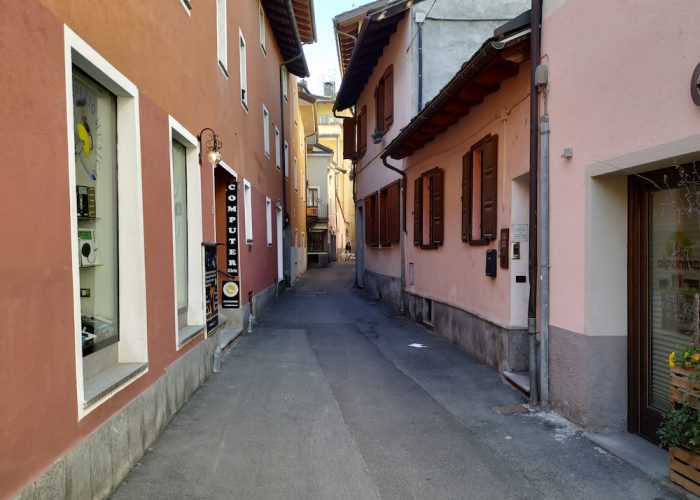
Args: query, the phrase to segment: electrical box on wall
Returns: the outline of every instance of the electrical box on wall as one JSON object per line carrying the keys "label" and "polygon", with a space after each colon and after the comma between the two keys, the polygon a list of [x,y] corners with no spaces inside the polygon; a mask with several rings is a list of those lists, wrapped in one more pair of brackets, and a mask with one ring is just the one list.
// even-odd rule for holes
{"label": "electrical box on wall", "polygon": [[486,276],[491,277],[497,277],[497,250],[493,249],[488,249],[490,250],[486,250]]}

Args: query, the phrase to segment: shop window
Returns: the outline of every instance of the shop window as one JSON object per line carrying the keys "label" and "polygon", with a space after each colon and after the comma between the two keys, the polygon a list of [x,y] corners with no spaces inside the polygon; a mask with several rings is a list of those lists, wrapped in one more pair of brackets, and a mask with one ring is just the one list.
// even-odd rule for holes
{"label": "shop window", "polygon": [[78,418],[82,418],[100,403],[135,379],[147,369],[147,340],[145,271],[138,93],[138,88],[68,28],[64,26],[65,68],[67,76],[68,164],[71,216],[71,245],[73,252],[73,283],[77,394],[78,398]]}
{"label": "shop window", "polygon": [[244,180],[244,218],[245,228],[246,244],[253,244],[253,228],[252,205],[252,191],[251,186],[249,181]]}
{"label": "shop window", "polygon": [[393,243],[398,243],[400,240],[400,183],[396,182],[380,190],[379,196],[379,242],[381,246],[389,246]]}
{"label": "shop window", "polygon": [[379,240],[378,209],[378,193],[374,193],[364,199],[364,212],[365,234],[365,243],[369,246],[379,246]]}
{"label": "shop window", "polygon": [[263,128],[264,150],[265,154],[269,159],[270,155],[270,137],[269,133],[270,129],[270,121],[269,112],[265,105],[263,105]]}
{"label": "shop window", "polygon": [[495,239],[497,232],[497,159],[498,137],[494,135],[489,135],[474,145],[468,153],[464,155],[462,165],[462,240],[472,245],[484,245]]}
{"label": "shop window", "polygon": [[443,212],[443,170],[439,168],[433,168],[414,181],[414,244],[424,249],[433,249],[443,244],[444,227]]}
{"label": "shop window", "polygon": [[118,227],[119,223],[116,143],[117,137],[116,96],[76,69],[73,74],[75,157],[75,171],[77,202],[82,336],[83,356],[89,355],[117,342],[119,338],[119,242]]}
{"label": "shop window", "polygon": [[394,97],[393,94],[393,65],[390,65],[380,79],[376,87],[374,96],[375,100],[375,112],[376,126],[372,137],[378,143],[388,130],[393,122]]}
{"label": "shop window", "polygon": [[228,76],[227,61],[227,31],[226,4],[227,0],[217,0],[216,4],[217,22],[217,52],[218,64],[226,76]]}
{"label": "shop window", "polygon": [[240,80],[241,98],[241,102],[246,111],[249,109],[248,100],[247,73],[247,67],[246,44],[245,40],[241,31],[239,29],[239,40]]}
{"label": "shop window", "polygon": [[200,188],[200,174],[198,158],[197,139],[171,117],[170,121],[171,141],[172,202],[175,273],[175,287],[177,318],[177,347],[181,346],[203,330],[204,314],[202,306],[202,276],[200,255],[202,238]]}
{"label": "shop window", "polygon": [[281,157],[280,136],[280,132],[276,125],[274,127],[275,153],[275,164],[278,171],[281,167]]}
{"label": "shop window", "polygon": [[260,44],[263,54],[266,54],[266,32],[265,13],[263,8],[261,4],[259,4],[259,32]]}
{"label": "shop window", "polygon": [[266,197],[266,238],[267,246],[270,247],[272,246],[272,210],[271,199],[268,197]]}

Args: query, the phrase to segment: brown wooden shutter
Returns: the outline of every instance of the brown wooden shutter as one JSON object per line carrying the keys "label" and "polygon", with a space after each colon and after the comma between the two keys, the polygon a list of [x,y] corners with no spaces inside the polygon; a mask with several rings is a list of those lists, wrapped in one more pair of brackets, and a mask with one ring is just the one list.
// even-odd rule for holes
{"label": "brown wooden shutter", "polygon": [[373,225],[373,213],[372,204],[373,200],[372,196],[369,196],[364,199],[364,208],[365,242],[368,245],[372,245]]}
{"label": "brown wooden shutter", "polygon": [[384,90],[383,111],[384,116],[383,131],[386,132],[393,122],[394,98],[393,75],[393,65],[390,65],[387,69],[383,78],[384,82]]}
{"label": "brown wooden shutter", "polygon": [[387,208],[387,201],[388,193],[387,189],[381,189],[379,196],[379,245],[388,245],[391,243],[388,241],[387,222],[388,213]]}
{"label": "brown wooden shutter", "polygon": [[481,238],[485,240],[492,240],[497,238],[497,210],[498,206],[497,193],[497,159],[498,139],[495,135],[489,137],[484,143],[482,147],[482,177]]}
{"label": "brown wooden shutter", "polygon": [[471,167],[472,155],[470,151],[462,157],[462,195],[461,200],[462,218],[461,223],[462,241],[468,242],[470,240],[471,230]]}
{"label": "brown wooden shutter", "polygon": [[383,132],[384,130],[384,102],[385,98],[384,83],[382,79],[375,89],[375,114],[376,130]]}
{"label": "brown wooden shutter", "polygon": [[422,242],[422,234],[423,230],[422,221],[423,217],[422,200],[422,194],[423,188],[422,181],[422,177],[420,177],[414,181],[414,245],[421,246]]}
{"label": "brown wooden shutter", "polygon": [[443,169],[437,169],[431,176],[431,244],[441,245],[443,243],[444,231],[443,206],[444,200],[443,173]]}
{"label": "brown wooden shutter", "polygon": [[398,243],[400,240],[400,183],[395,183],[387,188],[387,238],[389,243]]}
{"label": "brown wooden shutter", "polygon": [[366,105],[363,106],[359,115],[358,116],[358,128],[357,126],[358,134],[358,150],[360,155],[364,155],[366,151],[367,143]]}
{"label": "brown wooden shutter", "polygon": [[350,159],[357,153],[356,140],[356,121],[355,117],[343,118],[343,155],[344,159]]}

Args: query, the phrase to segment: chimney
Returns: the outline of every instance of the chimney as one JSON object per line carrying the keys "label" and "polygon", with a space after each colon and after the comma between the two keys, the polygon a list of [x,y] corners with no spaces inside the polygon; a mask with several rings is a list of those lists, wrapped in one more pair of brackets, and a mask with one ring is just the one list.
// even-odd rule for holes
{"label": "chimney", "polygon": [[335,82],[331,81],[327,81],[329,82],[324,82],[324,96],[327,97],[334,97],[335,95]]}

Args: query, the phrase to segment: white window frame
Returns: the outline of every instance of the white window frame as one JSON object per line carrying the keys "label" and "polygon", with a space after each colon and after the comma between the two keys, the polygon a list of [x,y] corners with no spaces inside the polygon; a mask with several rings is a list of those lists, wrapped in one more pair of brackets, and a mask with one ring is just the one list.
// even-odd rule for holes
{"label": "white window frame", "polygon": [[272,239],[272,203],[270,198],[266,196],[266,239],[268,247],[272,247],[273,242]]}
{"label": "white window frame", "polygon": [[280,132],[277,126],[275,124],[274,128],[275,150],[275,166],[279,171],[281,167],[281,142]]}
{"label": "white window frame", "polygon": [[252,188],[250,182],[244,178],[243,185],[244,183],[244,218],[245,232],[246,244],[251,245],[253,242],[253,231],[252,196]]}
{"label": "white window frame", "polygon": [[284,144],[284,174],[286,179],[289,179],[289,147],[287,142],[285,139]]}
{"label": "white window frame", "polygon": [[293,179],[294,187],[295,191],[298,191],[298,162],[296,157],[294,157],[293,160]]}
{"label": "white window frame", "polygon": [[283,241],[284,237],[283,232],[284,231],[283,224],[282,204],[280,200],[276,200],[276,219],[277,249],[277,272],[278,282],[284,281],[283,256]]}
{"label": "white window frame", "polygon": [[227,0],[216,0],[216,15],[217,54],[218,65],[226,77],[228,78],[229,74],[228,70],[227,49]]}
{"label": "white window frame", "polygon": [[261,3],[259,3],[259,30],[260,46],[263,53],[266,57],[267,52],[266,49],[266,28],[265,13],[263,7]]}
{"label": "white window frame", "polygon": [[266,156],[270,159],[270,115],[268,110],[264,104],[262,105],[263,111],[263,129],[264,151]]}
{"label": "white window frame", "polygon": [[[67,132],[69,217],[71,232],[69,236],[72,256],[72,285],[76,374],[76,388],[79,420],[148,371],[147,321],[143,208],[139,100],[139,92],[136,86],[67,26],[64,25],[64,50]],[[117,107],[118,219],[130,223],[118,225],[119,260],[119,341],[117,345],[118,367],[128,364],[133,368],[128,375],[122,375],[115,379],[97,383],[93,379],[84,381],[81,333],[80,280],[77,241],[78,230],[76,188],[76,169],[74,151],[74,115],[72,95],[73,91],[73,65],[77,66],[92,78],[116,96]],[[104,392],[90,400],[86,400],[86,384],[93,393],[96,384],[100,389],[105,382]],[[102,378],[109,378],[107,369],[102,374]]]}
{"label": "white window frame", "polygon": [[239,28],[239,44],[240,78],[240,91],[241,103],[245,110],[248,111],[249,105],[247,79],[247,65],[246,42],[241,30]]}
{"label": "white window frame", "polygon": [[282,66],[282,88],[283,96],[285,100],[288,100],[288,83],[289,75],[286,66]]}
{"label": "white window frame", "polygon": [[[188,279],[187,294],[188,298],[187,317],[187,326],[181,329],[177,328],[178,309],[177,304],[177,284],[175,254],[175,211],[173,194],[171,190],[173,237],[173,271],[174,309],[176,329],[175,333],[176,349],[180,348],[204,330],[205,316],[203,290],[204,285],[201,258],[201,244],[203,237],[201,202],[201,179],[199,163],[199,147],[197,138],[171,116],[169,116],[170,145],[174,140],[186,147],[187,205],[187,220],[188,232],[187,251]],[[170,187],[172,191],[173,184],[173,167],[172,148],[170,148]]]}

